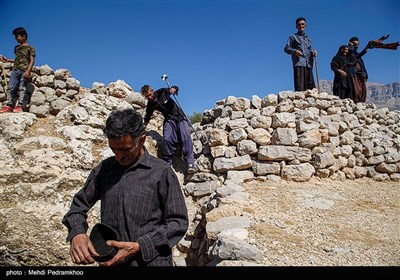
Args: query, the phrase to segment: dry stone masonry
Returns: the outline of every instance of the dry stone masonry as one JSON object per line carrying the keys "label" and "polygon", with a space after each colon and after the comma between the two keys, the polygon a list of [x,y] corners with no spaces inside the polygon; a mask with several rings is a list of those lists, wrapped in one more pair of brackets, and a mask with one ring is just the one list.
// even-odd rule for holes
{"label": "dry stone masonry", "polygon": [[378,180],[400,180],[400,120],[398,111],[390,111],[386,108],[377,109],[373,104],[360,103],[356,104],[348,99],[342,100],[337,97],[323,92],[319,95],[315,89],[302,92],[281,91],[278,95],[270,94],[264,97],[252,96],[251,100],[245,98],[229,96],[225,100],[217,102],[215,108],[204,112],[201,124],[196,126],[197,133],[203,133],[209,139],[209,147],[203,148],[199,140],[195,143],[197,154],[197,163],[201,172],[209,172],[229,179],[233,176],[242,177],[247,180],[257,177],[267,180],[279,176],[286,180],[307,181],[313,176],[338,179],[353,179],[366,176]]}
{"label": "dry stone masonry", "polygon": [[[233,210],[237,204],[248,202],[249,197],[240,184],[246,181],[255,180],[263,181],[284,179],[301,182],[308,181],[312,176],[341,180],[368,177],[378,181],[391,180],[400,181],[400,111],[390,111],[386,108],[377,109],[375,105],[362,103],[356,104],[351,100],[341,100],[324,92],[320,94],[315,89],[302,92],[281,91],[278,95],[270,94],[264,97],[252,96],[251,100],[245,98],[230,96],[223,100],[217,102],[215,108],[204,112],[201,123],[196,126],[197,133],[208,139],[208,144],[205,148],[199,140],[195,141],[196,159],[199,172],[191,177],[185,187],[187,195],[192,196],[200,208],[193,223],[198,229],[192,231],[192,248],[196,250],[195,262],[204,265],[242,265],[238,261],[244,262],[248,265],[258,265],[263,257],[258,248],[246,240],[247,228],[255,224],[248,219],[251,214]],[[200,226],[203,234],[198,234]]]}
{"label": "dry stone masonry", "polygon": [[[325,92],[318,93],[315,89],[302,92],[284,91],[262,97],[254,95],[251,99],[231,96],[216,102],[215,107],[203,112],[201,123],[192,124],[197,133],[193,135],[197,172],[192,175],[186,175],[183,168],[179,170],[179,158],[175,158],[174,167],[180,179],[187,201],[191,223],[185,238],[175,247],[174,258],[176,265],[209,266],[250,265],[260,265],[267,256],[248,237],[248,230],[258,222],[252,216],[251,211],[237,211],[235,207],[249,203],[249,195],[242,186],[243,182],[255,180],[262,182],[283,180],[304,182],[313,177],[341,180],[368,177],[378,181],[400,181],[400,112],[365,103],[354,104],[351,100],[341,100]],[[0,236],[3,241],[0,245],[1,265],[71,265],[68,254],[68,246],[65,242],[66,230],[61,223],[61,219],[68,209],[72,197],[82,186],[91,169],[103,159],[112,155],[102,132],[106,118],[112,110],[124,107],[133,107],[143,114],[146,100],[121,79],[107,85],[94,82],[91,89],[80,87],[80,83],[65,69],[54,70],[45,65],[34,68],[32,103],[29,112],[0,114],[0,180],[2,200],[0,215],[2,222]],[[147,147],[152,154],[158,156],[161,152],[162,115],[155,114],[149,125]],[[93,226],[99,218],[98,204],[92,211],[89,222]],[[0,102],[5,100],[4,79],[1,74],[0,87]],[[11,64],[5,64],[6,74],[10,74]]]}

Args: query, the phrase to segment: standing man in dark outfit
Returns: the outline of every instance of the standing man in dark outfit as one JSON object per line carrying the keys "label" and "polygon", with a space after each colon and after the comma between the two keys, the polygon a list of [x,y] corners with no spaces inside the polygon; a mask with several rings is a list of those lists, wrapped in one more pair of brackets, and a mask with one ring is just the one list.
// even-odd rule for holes
{"label": "standing man in dark outfit", "polygon": [[146,113],[144,119],[144,124],[146,127],[154,111],[156,110],[162,113],[164,120],[163,130],[164,146],[163,144],[164,160],[171,165],[173,156],[178,146],[181,145],[183,155],[187,164],[189,174],[196,172],[195,163],[193,152],[193,143],[190,132],[190,124],[181,108],[170,97],[171,94],[178,94],[179,89],[176,85],[169,88],[162,88],[155,91],[152,89],[150,85],[144,85],[141,89],[142,94],[148,101],[146,109]]}
{"label": "standing man in dark outfit", "polygon": [[298,31],[294,34],[290,35],[284,48],[285,53],[291,55],[292,59],[293,68],[294,74],[294,85],[295,91],[303,91],[315,88],[315,84],[313,74],[313,69],[314,59],[317,55],[317,51],[312,49],[311,43],[311,39],[305,34],[306,22],[305,18],[300,17],[296,19],[296,27]]}
{"label": "standing man in dark outfit", "polygon": [[350,71],[352,77],[353,83],[353,98],[352,98],[355,103],[361,102],[365,102],[367,93],[366,87],[366,83],[368,79],[368,74],[362,57],[366,54],[369,47],[368,43],[361,52],[358,52],[359,45],[360,43],[358,37],[351,37],[348,43],[350,60],[351,64]]}
{"label": "standing man in dark outfit", "polygon": [[101,222],[111,227],[117,232],[118,240],[108,240],[108,245],[118,249],[117,253],[111,260],[98,263],[102,266],[173,266],[172,249],[184,236],[188,227],[188,214],[183,194],[177,176],[170,166],[162,160],[150,155],[144,145],[146,138],[142,115],[131,108],[112,112],[106,121],[104,132],[107,137],[109,145],[115,156],[105,159],[96,167],[91,172],[83,188],[74,196],[70,209],[64,217],[62,222],[68,229],[67,239],[70,243],[70,254],[72,262],[76,264],[91,264],[95,262],[94,257],[100,257],[86,233],[88,228],[87,213],[100,199],[101,202]]}

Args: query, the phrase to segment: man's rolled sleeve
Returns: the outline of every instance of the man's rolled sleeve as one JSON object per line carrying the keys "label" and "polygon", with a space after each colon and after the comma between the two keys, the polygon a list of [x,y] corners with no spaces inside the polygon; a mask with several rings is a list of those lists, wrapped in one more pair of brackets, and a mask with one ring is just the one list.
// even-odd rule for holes
{"label": "man's rolled sleeve", "polygon": [[155,258],[159,255],[158,251],[156,250],[151,238],[147,235],[145,235],[139,238],[135,241],[139,243],[141,253],[144,261],[149,261]]}

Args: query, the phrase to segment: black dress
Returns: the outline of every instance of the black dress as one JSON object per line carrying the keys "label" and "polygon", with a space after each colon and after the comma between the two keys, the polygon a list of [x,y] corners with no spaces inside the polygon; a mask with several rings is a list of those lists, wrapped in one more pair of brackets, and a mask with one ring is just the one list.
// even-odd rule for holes
{"label": "black dress", "polygon": [[[330,66],[332,71],[334,72],[333,89],[333,94],[337,96],[341,99],[349,98],[353,100],[353,84],[351,76],[349,69],[350,61],[348,56],[344,55],[343,50],[348,47],[346,45],[342,45],[339,49],[337,53],[332,59]],[[344,71],[348,74],[345,78],[338,72],[339,69]]]}

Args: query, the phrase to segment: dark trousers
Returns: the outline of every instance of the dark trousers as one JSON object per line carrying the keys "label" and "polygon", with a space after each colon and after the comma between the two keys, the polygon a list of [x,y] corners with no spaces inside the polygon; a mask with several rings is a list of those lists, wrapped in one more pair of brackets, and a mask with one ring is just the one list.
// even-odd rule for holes
{"label": "dark trousers", "polygon": [[366,88],[366,84],[365,80],[357,76],[352,77],[353,83],[353,98],[352,98],[355,103],[364,102],[366,102],[366,93],[367,95]]}
{"label": "dark trousers", "polygon": [[181,146],[182,152],[183,155],[187,164],[194,164],[193,148],[193,144],[190,132],[189,124],[187,120],[177,121],[170,119],[165,121],[163,129],[164,143],[163,148],[164,156],[164,160],[170,164],[172,164],[172,158],[175,152],[179,145]]}
{"label": "dark trousers", "polygon": [[299,67],[294,67],[294,83],[295,91],[304,91],[308,89],[314,89],[315,85],[313,75],[312,68],[297,66]]}

